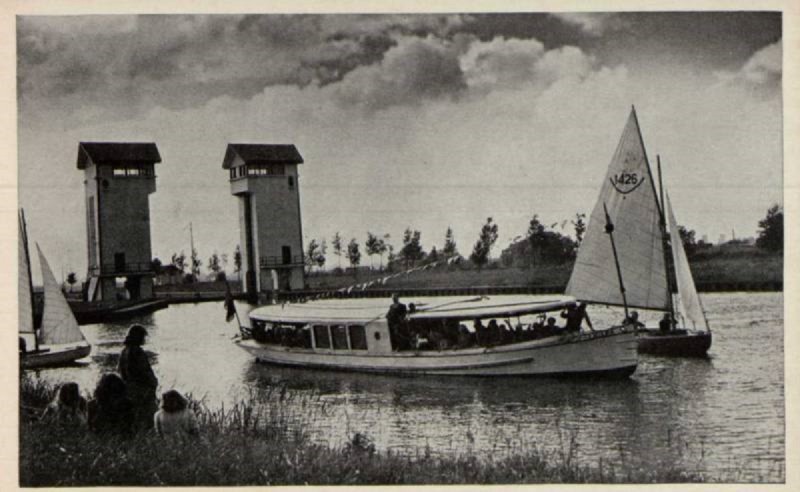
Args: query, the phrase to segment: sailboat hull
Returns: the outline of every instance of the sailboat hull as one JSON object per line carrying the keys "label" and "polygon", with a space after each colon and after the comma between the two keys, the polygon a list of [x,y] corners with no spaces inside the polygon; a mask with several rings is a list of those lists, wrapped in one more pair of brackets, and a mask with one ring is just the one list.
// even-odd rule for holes
{"label": "sailboat hull", "polygon": [[43,347],[38,351],[30,352],[20,356],[20,364],[23,369],[30,369],[62,366],[71,364],[78,360],[88,356],[91,351],[91,346],[87,344],[74,345]]}
{"label": "sailboat hull", "polygon": [[637,340],[639,353],[655,355],[685,357],[706,357],[712,342],[712,338],[711,333],[706,332],[683,330],[678,330],[674,333],[669,333],[663,334],[654,329],[640,331]]}

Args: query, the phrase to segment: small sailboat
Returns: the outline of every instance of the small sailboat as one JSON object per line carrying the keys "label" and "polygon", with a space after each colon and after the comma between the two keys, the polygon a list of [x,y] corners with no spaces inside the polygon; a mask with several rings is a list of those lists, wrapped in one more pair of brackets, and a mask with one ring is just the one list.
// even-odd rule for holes
{"label": "small sailboat", "polygon": [[[567,294],[585,302],[624,307],[626,321],[636,324],[635,317],[629,308],[652,310],[669,313],[668,319],[678,319],[672,293],[675,289],[667,270],[670,266],[667,255],[669,238],[666,228],[666,223],[645,149],[635,110],[633,107],[611,162],[592,213],[566,290]],[[711,343],[710,332],[675,328],[674,321],[669,321],[667,330],[638,328],[638,347],[640,352],[668,355],[691,356],[705,355]],[[675,275],[681,308],[680,319],[694,322],[705,319],[674,220],[674,216],[670,215]],[[615,230],[616,235],[608,239]]]}
{"label": "small sailboat", "polygon": [[33,350],[28,350],[26,344],[20,346],[20,364],[23,369],[57,366],[68,364],[89,355],[91,347],[82,333],[41,249],[37,246],[44,287],[44,309],[40,328],[36,330],[34,324],[31,274],[24,217],[20,214],[19,251],[19,277],[18,281],[19,303],[19,327],[20,339],[33,338],[35,344]]}

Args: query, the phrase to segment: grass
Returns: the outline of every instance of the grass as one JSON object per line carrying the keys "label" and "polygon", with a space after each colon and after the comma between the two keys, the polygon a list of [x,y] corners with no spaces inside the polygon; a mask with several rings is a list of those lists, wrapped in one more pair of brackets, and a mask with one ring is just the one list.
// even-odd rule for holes
{"label": "grass", "polygon": [[577,444],[573,438],[562,444],[562,450],[549,453],[533,448],[497,458],[477,454],[472,451],[453,457],[433,457],[428,449],[423,449],[413,457],[377,451],[368,434],[356,431],[344,446],[332,448],[311,443],[302,432],[302,425],[290,427],[281,399],[293,397],[283,389],[273,405],[256,406],[253,399],[241,402],[228,409],[208,409],[200,400],[191,402],[201,424],[201,437],[166,441],[151,433],[143,433],[132,439],[99,437],[89,433],[38,421],[35,416],[53,396],[54,389],[44,382],[28,380],[24,375],[20,383],[22,412],[20,426],[20,485],[28,487],[58,486],[159,485],[272,485],[328,484],[333,485],[398,484],[625,483],[682,482],[702,481],[702,476],[665,464],[643,469],[628,465],[623,458],[617,462],[580,463],[576,457]]}

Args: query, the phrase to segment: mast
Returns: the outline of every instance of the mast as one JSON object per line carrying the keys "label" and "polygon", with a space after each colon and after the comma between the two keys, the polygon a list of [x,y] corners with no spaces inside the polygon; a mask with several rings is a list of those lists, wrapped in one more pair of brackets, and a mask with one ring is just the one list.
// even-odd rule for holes
{"label": "mast", "polygon": [[[657,165],[659,188],[660,203],[663,205],[659,207],[660,223],[662,234],[662,238],[665,269],[667,273],[668,297],[668,305],[673,327],[677,319],[673,299],[673,281],[675,273],[675,266],[673,262],[671,269],[668,257],[667,246],[668,234],[666,228],[666,222],[663,209],[664,199],[664,193],[662,181],[662,177],[660,155],[657,155]],[[669,246],[674,248],[674,245]],[[670,270],[673,275],[670,275]]]}
{"label": "mast", "polygon": [[618,276],[620,292],[622,297],[625,316],[626,321],[629,318],[628,311],[627,299],[618,257],[613,235],[614,226],[611,221],[605,202],[603,204],[606,221],[605,232],[609,235],[617,273]]}
{"label": "mast", "polygon": [[30,258],[28,246],[27,229],[26,223],[24,215],[24,210],[20,209],[20,214],[21,228],[20,232],[23,236],[23,241],[25,256],[28,267],[28,279],[31,308],[32,327],[34,334],[35,350],[39,351],[39,338],[36,332],[34,312],[33,308],[34,304],[34,296]]}

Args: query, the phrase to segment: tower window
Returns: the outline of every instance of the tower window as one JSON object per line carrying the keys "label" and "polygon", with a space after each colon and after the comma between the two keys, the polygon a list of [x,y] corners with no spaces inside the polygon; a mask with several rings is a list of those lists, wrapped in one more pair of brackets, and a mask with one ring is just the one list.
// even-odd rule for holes
{"label": "tower window", "polygon": [[294,187],[294,177],[292,176],[288,176],[288,185],[290,189],[293,189]]}

